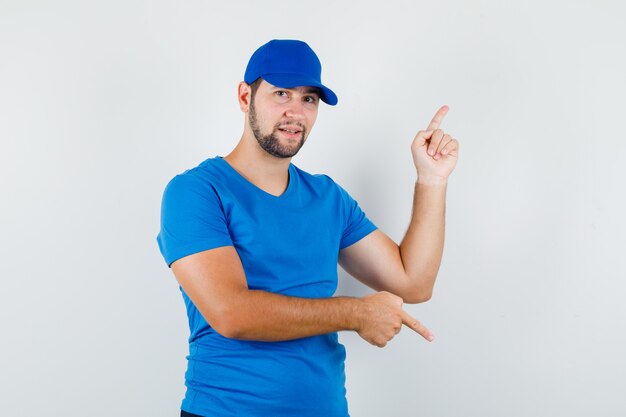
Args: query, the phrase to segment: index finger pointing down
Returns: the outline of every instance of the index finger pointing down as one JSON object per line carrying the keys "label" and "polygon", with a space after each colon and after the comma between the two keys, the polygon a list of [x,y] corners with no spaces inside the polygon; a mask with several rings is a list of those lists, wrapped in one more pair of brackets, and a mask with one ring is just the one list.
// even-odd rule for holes
{"label": "index finger pointing down", "polygon": [[416,332],[429,341],[431,341],[434,339],[434,335],[423,325],[416,319],[406,312],[407,311],[402,310],[401,312],[403,324]]}

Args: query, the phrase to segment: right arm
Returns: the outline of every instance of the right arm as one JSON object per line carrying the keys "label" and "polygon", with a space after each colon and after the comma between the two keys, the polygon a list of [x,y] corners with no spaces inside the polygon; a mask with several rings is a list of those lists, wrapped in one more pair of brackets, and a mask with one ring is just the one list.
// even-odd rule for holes
{"label": "right arm", "polygon": [[403,299],[390,293],[382,292],[361,298],[349,297],[317,298],[312,299],[287,296],[260,290],[249,290],[241,261],[233,246],[223,246],[184,257],[172,263],[171,267],[180,285],[209,324],[219,333],[225,337],[244,340],[281,341],[313,336],[344,330],[353,330],[370,343],[382,347],[399,332],[403,323],[428,339],[431,333],[401,308]]}

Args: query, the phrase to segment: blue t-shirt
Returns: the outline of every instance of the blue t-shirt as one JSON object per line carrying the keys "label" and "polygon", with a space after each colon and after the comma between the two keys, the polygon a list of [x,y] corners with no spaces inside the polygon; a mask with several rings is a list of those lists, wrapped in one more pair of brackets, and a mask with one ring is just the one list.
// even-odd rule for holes
{"label": "blue t-shirt", "polygon": [[[347,192],[326,175],[310,175],[290,163],[288,187],[281,196],[271,195],[245,179],[221,157],[217,155],[173,178],[168,184],[163,195],[160,232],[157,239],[162,254],[168,266],[177,259],[198,252],[222,246],[234,246],[242,262],[249,288],[302,298],[327,298],[333,295],[337,286],[337,264],[339,251],[377,229]],[[181,408],[192,413],[214,417],[268,416],[275,417],[312,416],[349,417],[346,398],[344,365],[345,349],[335,333],[278,342],[248,341],[223,337],[210,326],[181,287],[190,326],[188,366],[185,376],[187,390]]]}

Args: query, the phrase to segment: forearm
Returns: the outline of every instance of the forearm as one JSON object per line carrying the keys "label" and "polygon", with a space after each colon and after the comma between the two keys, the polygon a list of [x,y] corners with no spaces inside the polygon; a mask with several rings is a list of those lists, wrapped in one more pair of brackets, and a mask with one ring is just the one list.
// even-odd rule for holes
{"label": "forearm", "polygon": [[356,330],[358,327],[361,301],[357,298],[351,297],[339,297],[314,299],[293,297],[259,290],[246,290],[232,305],[227,323],[228,337],[245,340],[272,341],[281,341],[301,338],[344,330]]}
{"label": "forearm", "polygon": [[430,298],[441,262],[444,243],[445,221],[445,204],[447,181],[435,181],[417,180],[415,188],[412,215],[410,224],[406,234],[400,245],[400,254],[406,274],[414,285],[419,289],[426,299]]}

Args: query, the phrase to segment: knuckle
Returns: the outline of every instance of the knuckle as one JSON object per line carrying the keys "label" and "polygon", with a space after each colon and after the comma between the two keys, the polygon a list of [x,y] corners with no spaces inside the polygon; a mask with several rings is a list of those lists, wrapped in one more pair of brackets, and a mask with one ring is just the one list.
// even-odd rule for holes
{"label": "knuckle", "polygon": [[376,346],[380,346],[381,342],[377,339],[372,339],[370,342],[371,344]]}

